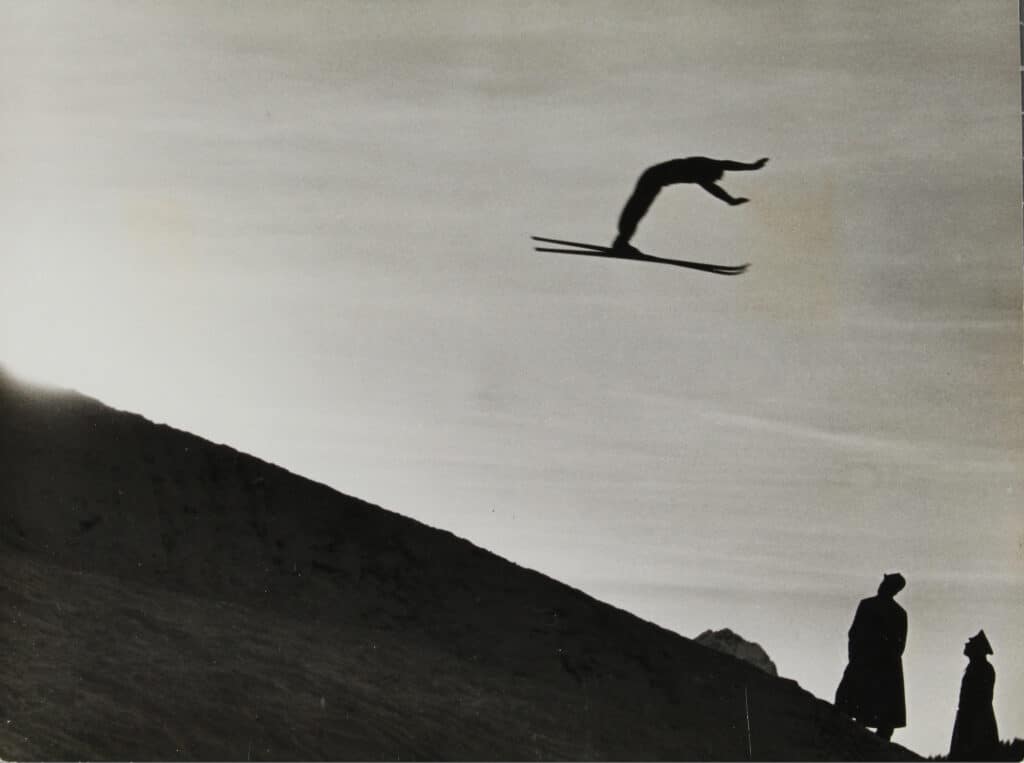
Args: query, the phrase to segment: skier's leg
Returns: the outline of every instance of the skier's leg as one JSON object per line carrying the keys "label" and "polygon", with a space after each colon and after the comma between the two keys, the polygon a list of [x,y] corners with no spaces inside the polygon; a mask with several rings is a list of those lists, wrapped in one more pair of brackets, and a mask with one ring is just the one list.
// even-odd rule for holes
{"label": "skier's leg", "polygon": [[660,186],[646,181],[642,176],[635,189],[622,210],[618,224],[618,235],[613,245],[613,249],[627,246],[630,240],[635,233],[639,223],[650,207],[660,190]]}

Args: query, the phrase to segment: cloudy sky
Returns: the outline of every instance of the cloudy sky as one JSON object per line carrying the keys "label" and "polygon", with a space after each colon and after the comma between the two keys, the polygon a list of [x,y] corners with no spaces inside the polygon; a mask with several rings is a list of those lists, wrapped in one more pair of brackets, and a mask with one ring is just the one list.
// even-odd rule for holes
{"label": "cloudy sky", "polygon": [[[0,362],[29,379],[73,387],[113,405],[221,441],[478,543],[686,635],[725,625],[764,645],[784,674],[829,700],[844,668],[846,631],[858,599],[873,593],[883,571],[904,572],[911,633],[906,656],[909,726],[894,738],[927,755],[948,749],[966,639],[983,626],[995,647],[996,713],[1003,736],[1024,735],[1024,383],[1021,323],[1020,140],[1016,3],[1011,2],[565,2],[107,3],[4,2],[0,57]],[[606,243],[639,171],[652,163],[693,154],[770,163],[764,171],[725,176],[724,187],[753,201],[733,209],[690,186],[665,190],[633,241],[655,255],[753,266],[737,279],[648,265],[533,253],[530,233]]]}

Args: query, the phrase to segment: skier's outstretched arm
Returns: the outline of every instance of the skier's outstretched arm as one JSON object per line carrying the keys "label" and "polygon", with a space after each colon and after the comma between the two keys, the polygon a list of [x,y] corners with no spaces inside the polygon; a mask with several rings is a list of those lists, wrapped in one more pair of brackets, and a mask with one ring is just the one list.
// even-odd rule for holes
{"label": "skier's outstretched arm", "polygon": [[721,169],[728,171],[749,171],[758,170],[764,167],[768,161],[767,156],[751,163],[747,163],[724,160],[718,162]]}
{"label": "skier's outstretched arm", "polygon": [[733,206],[745,203],[750,200],[746,198],[739,198],[733,197],[723,189],[714,183],[708,182],[698,184],[707,192]]}

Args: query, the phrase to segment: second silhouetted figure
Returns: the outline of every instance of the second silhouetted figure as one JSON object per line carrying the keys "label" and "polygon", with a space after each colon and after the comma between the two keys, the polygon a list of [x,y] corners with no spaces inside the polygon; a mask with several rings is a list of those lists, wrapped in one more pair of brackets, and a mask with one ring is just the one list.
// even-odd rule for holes
{"label": "second silhouetted figure", "polygon": [[697,184],[716,197],[734,206],[748,202],[747,198],[734,198],[717,184],[725,171],[744,171],[759,170],[769,161],[766,157],[752,163],[747,163],[703,157],[689,157],[670,160],[650,167],[642,173],[633,192],[621,214],[618,226],[618,234],[612,248],[627,249],[641,219],[648,210],[662,188],[668,185],[687,183]]}
{"label": "second silhouetted figure", "polygon": [[967,641],[963,651],[969,662],[962,680],[949,757],[950,761],[979,761],[996,759],[999,745],[997,726],[993,708],[993,697],[995,677],[994,669],[986,657],[994,652],[983,630]]}
{"label": "second silhouetted figure", "polygon": [[858,606],[853,623],[849,631],[848,664],[836,693],[836,707],[866,726],[875,728],[877,735],[885,739],[890,739],[894,729],[906,726],[905,696],[902,658],[907,636],[907,616],[905,610],[892,598],[905,587],[906,580],[898,573],[884,575],[876,596],[862,600]]}

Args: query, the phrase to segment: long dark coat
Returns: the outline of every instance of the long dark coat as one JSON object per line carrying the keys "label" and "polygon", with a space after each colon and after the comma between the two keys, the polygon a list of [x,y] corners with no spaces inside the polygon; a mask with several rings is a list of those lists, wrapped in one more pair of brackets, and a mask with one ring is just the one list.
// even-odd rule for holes
{"label": "long dark coat", "polygon": [[905,610],[890,597],[876,596],[860,601],[849,634],[849,662],[836,693],[836,707],[866,726],[900,728],[906,726],[905,696],[902,657],[907,637],[907,618]]}
{"label": "long dark coat", "polygon": [[967,761],[992,760],[998,744],[998,732],[992,704],[995,676],[994,667],[984,659],[970,661],[966,669],[961,684],[958,710],[956,715],[949,757],[953,761]]}

